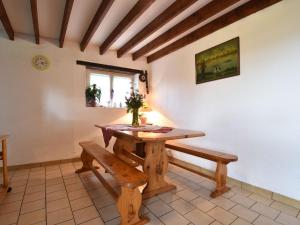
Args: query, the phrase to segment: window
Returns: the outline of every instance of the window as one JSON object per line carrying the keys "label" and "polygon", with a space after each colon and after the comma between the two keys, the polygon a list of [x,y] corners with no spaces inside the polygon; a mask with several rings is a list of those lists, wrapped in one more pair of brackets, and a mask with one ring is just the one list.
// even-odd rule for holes
{"label": "window", "polygon": [[125,75],[117,73],[104,72],[95,70],[88,70],[88,77],[87,82],[89,87],[90,86],[96,83],[96,87],[101,89],[101,94],[100,103],[98,103],[98,106],[101,106],[113,108],[125,108],[125,96],[129,96],[131,91],[134,86],[134,82],[135,80],[133,75]]}

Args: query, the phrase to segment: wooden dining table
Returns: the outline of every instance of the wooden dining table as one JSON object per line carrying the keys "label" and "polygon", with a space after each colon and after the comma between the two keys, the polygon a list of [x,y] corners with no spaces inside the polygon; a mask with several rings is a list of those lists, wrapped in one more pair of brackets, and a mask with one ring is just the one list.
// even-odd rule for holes
{"label": "wooden dining table", "polygon": [[[205,132],[173,128],[170,131],[162,133],[147,131],[148,132],[140,131],[136,131],[112,130],[112,136],[116,137],[116,141],[113,147],[114,154],[127,163],[133,166],[142,165],[143,170],[148,176],[148,182],[143,191],[143,198],[149,198],[158,194],[169,191],[176,188],[176,186],[168,183],[165,179],[168,167],[168,156],[165,147],[165,142],[169,140],[191,138],[204,136]],[[95,125],[95,126],[104,130],[107,126]]]}

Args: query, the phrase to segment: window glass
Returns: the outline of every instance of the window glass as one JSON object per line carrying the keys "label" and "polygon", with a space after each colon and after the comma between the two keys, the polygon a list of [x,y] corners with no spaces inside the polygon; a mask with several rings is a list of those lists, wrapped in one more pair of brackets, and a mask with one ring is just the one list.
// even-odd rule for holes
{"label": "window glass", "polygon": [[132,85],[132,78],[128,77],[113,76],[113,106],[116,107],[125,107],[125,96],[129,96],[131,91]]}
{"label": "window glass", "polygon": [[101,92],[100,105],[107,106],[111,105],[110,104],[110,76],[108,75],[91,73],[90,76],[90,85],[96,84],[97,88],[100,88],[101,90]]}
{"label": "window glass", "polygon": [[96,84],[97,88],[101,88],[101,93],[100,104],[97,105],[107,107],[122,108],[126,107],[125,102],[125,96],[129,96],[132,90],[132,87],[138,84],[134,84],[137,82],[134,78],[134,76],[110,74],[97,73],[97,71],[89,71],[88,74],[88,84],[91,85]]}

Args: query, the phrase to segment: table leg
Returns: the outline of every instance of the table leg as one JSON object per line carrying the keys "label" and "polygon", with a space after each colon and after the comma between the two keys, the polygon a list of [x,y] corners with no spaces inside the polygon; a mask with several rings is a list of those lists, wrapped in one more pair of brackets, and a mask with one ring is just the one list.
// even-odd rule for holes
{"label": "table leg", "polygon": [[2,142],[2,152],[3,168],[3,185],[4,187],[8,187],[8,176],[7,159],[7,143],[6,139],[3,139]]}
{"label": "table leg", "polygon": [[149,181],[148,181],[147,185],[143,191],[143,198],[149,198],[163,192],[166,192],[176,188],[175,185],[168,184],[165,180],[165,176],[167,172],[168,166],[168,159],[167,154],[165,148],[165,144],[162,140],[162,142],[147,142],[144,149],[145,153],[145,156],[143,168],[144,171],[148,176]]}

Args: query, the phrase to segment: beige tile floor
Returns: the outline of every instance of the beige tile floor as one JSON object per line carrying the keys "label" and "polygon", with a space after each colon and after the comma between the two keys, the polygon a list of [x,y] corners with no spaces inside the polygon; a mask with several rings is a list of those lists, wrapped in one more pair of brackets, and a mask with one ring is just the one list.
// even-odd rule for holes
{"label": "beige tile floor", "polygon": [[[84,173],[79,176],[73,172],[82,165],[79,161],[75,163],[68,163],[18,170],[10,172],[12,190],[0,205],[0,225],[18,224],[23,225],[33,224],[38,225],[51,224],[71,225],[75,224],[90,225],[115,225],[119,223],[119,215],[113,199],[91,172]],[[165,193],[147,200],[143,201],[142,213],[147,215],[150,219],[150,225],[159,225],[163,224],[170,225],[224,225],[228,224],[237,225],[276,225],[280,224],[289,225],[300,225],[300,218],[299,209],[263,197],[257,194],[242,190],[236,186],[232,186],[232,190],[220,197],[213,199],[208,197],[215,184],[206,179],[174,166],[170,166],[167,179],[177,185],[177,190]]]}

